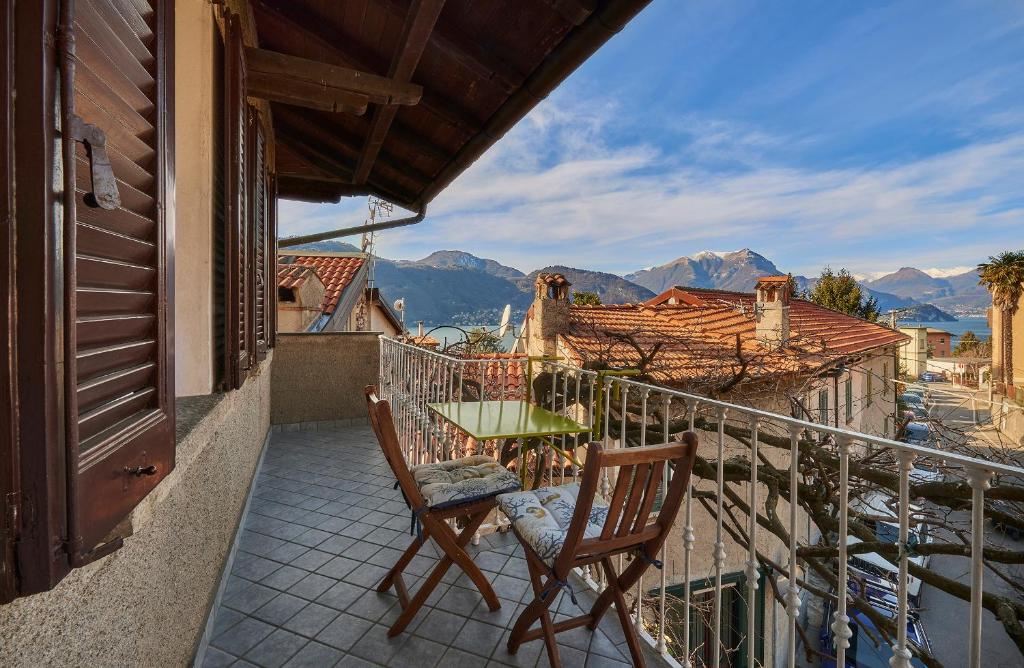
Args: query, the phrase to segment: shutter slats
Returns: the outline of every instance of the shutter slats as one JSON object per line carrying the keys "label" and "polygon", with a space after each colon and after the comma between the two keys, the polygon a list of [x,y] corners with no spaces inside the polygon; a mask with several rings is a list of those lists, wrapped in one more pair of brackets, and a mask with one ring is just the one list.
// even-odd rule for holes
{"label": "shutter slats", "polygon": [[127,63],[136,64],[151,73],[155,62],[154,55],[142,41],[137,33],[129,27],[126,21],[112,6],[111,0],[75,0],[79,3],[77,10],[79,21],[90,24],[108,34],[112,41],[107,51],[115,62],[123,60]]}
{"label": "shutter slats", "polygon": [[90,316],[79,318],[77,322],[78,343],[80,348],[85,348],[110,344],[122,341],[152,338],[156,321],[154,314],[132,314],[130,315]]}
{"label": "shutter slats", "polygon": [[78,252],[96,257],[124,261],[144,266],[152,264],[156,254],[156,249],[153,243],[86,224],[80,222],[78,228]]}
{"label": "shutter slats", "polygon": [[78,425],[81,449],[85,451],[101,445],[101,439],[90,440],[99,433],[113,426],[127,426],[128,419],[138,415],[145,409],[151,408],[156,395],[156,390],[152,387],[146,387],[109,401],[90,411],[80,414]]}
{"label": "shutter slats", "polygon": [[[83,118],[89,118],[92,123],[102,128],[106,134],[106,149],[109,154],[120,154],[141,168],[148,173],[152,173],[156,155],[154,148],[147,140],[152,141],[150,137],[140,137],[132,133],[105,109],[96,105],[88,97],[76,95],[76,109]],[[79,150],[84,153],[85,148],[80,146]],[[111,164],[115,158],[111,155]]]}
{"label": "shutter slats", "polygon": [[153,101],[146,91],[151,91],[154,83],[150,73],[143,68],[135,80],[128,73],[116,67],[89,33],[81,29],[76,35],[76,65],[87,66],[94,75],[100,79],[113,91],[135,109],[139,110],[152,109]]}
{"label": "shutter slats", "polygon": [[[121,201],[120,209],[140,216],[151,223],[150,217],[152,213],[155,202],[154,198],[144,190],[141,190],[117,177],[117,186]],[[88,161],[82,156],[76,158],[77,179],[84,183],[90,178]],[[142,236],[151,233],[150,227],[146,227],[140,232],[133,232],[129,230],[122,230],[127,234]],[[150,180],[150,184],[142,184],[143,189],[151,187],[151,176],[140,170],[146,180]],[[79,215],[79,221],[83,221],[83,216]],[[78,190],[79,195],[85,194]]]}
{"label": "shutter slats", "polygon": [[[174,3],[139,0],[77,0],[75,12],[77,62],[73,100],[77,116],[106,133],[106,148],[122,200],[119,208],[107,210],[86,206],[84,195],[92,190],[91,171],[84,145],[75,145],[75,213],[74,264],[67,283],[75,290],[74,313],[65,314],[72,326],[73,368],[67,370],[74,390],[68,397],[69,461],[73,470],[70,539],[76,550],[72,558],[83,559],[174,466],[174,408],[172,355],[168,349],[172,316],[168,309],[169,228],[161,204],[173,172],[170,124],[173,116],[163,106],[168,82],[160,79],[172,58]],[[156,476],[134,476],[131,469],[154,465]]]}
{"label": "shutter slats", "polygon": [[77,293],[77,298],[79,313],[90,315],[102,313],[114,314],[143,312],[153,308],[155,295],[152,291],[123,290],[96,288],[78,288]]}
{"label": "shutter slats", "polygon": [[[141,107],[129,102],[123,95],[124,91],[115,91],[101,78],[94,73],[84,62],[76,61],[76,77],[86,85],[88,93],[82,93],[83,97],[88,97],[91,103],[106,110],[112,118],[117,119],[121,125],[134,134],[138,135],[153,132],[153,126],[151,121],[153,110],[151,103]],[[140,92],[140,99],[147,100]]]}
{"label": "shutter slats", "polygon": [[151,362],[141,364],[119,370],[115,372],[94,378],[89,381],[81,383],[78,388],[79,411],[86,412],[102,404],[119,397],[153,385],[155,379],[156,365]]}
{"label": "shutter slats", "polygon": [[101,288],[109,288],[133,290],[143,290],[152,289],[156,274],[156,268],[108,259],[85,256],[79,256],[76,261],[79,286]]}
{"label": "shutter slats", "polygon": [[76,356],[77,376],[78,380],[93,378],[98,375],[109,373],[132,366],[152,362],[157,343],[153,340],[143,340],[109,346],[78,351]]}
{"label": "shutter slats", "polygon": [[[149,93],[154,87],[155,79],[150,67],[136,59],[109,25],[102,22],[88,2],[77,6],[78,13],[76,20],[76,36],[88,36],[103,56],[89,64],[101,77],[119,70],[141,91],[149,97]],[[87,54],[80,54],[85,61]]]}

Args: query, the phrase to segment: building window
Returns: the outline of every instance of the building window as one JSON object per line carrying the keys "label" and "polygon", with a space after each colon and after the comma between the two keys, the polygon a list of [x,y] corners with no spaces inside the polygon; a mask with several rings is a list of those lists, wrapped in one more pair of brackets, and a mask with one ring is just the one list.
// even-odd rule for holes
{"label": "building window", "polygon": [[846,422],[850,423],[853,419],[853,384],[852,377],[848,377],[845,382],[845,414]]}
{"label": "building window", "polygon": [[[746,576],[741,573],[723,574],[723,583],[721,595],[722,609],[720,633],[717,639],[722,649],[722,666],[746,666],[748,653],[753,649],[755,663],[761,663],[764,653],[764,575],[760,579],[752,606],[746,599]],[[715,636],[711,624],[716,597],[712,584],[707,579],[691,583],[690,638],[690,648],[695,667],[709,667],[714,665]],[[668,603],[673,609],[672,619],[681,621],[683,617],[681,609],[685,590],[681,584],[668,588]],[[747,620],[751,613],[755,617],[755,641],[752,649],[746,638]],[[675,629],[669,637],[682,638],[682,629]]]}
{"label": "building window", "polygon": [[827,389],[823,389],[818,392],[818,409],[819,421],[823,424],[828,424],[828,393]]}
{"label": "building window", "polygon": [[872,393],[873,391],[873,375],[869,369],[866,377],[865,386],[865,406],[871,406],[873,401]]}
{"label": "building window", "polygon": [[889,367],[888,362],[883,362],[883,398],[887,395],[889,383]]}
{"label": "building window", "polygon": [[883,437],[890,438],[890,424],[891,418],[886,415],[884,422],[884,430]]}

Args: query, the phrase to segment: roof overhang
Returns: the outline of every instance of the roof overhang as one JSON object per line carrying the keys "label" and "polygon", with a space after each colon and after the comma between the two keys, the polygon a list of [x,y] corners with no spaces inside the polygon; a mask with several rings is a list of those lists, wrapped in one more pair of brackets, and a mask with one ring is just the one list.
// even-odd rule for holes
{"label": "roof overhang", "polygon": [[320,202],[337,201],[345,195],[374,195],[418,212],[646,6],[650,0],[535,0],[528,3],[499,0],[350,0],[341,4],[306,0],[250,0],[257,34],[248,52],[249,96],[267,100],[271,109],[280,197]]}

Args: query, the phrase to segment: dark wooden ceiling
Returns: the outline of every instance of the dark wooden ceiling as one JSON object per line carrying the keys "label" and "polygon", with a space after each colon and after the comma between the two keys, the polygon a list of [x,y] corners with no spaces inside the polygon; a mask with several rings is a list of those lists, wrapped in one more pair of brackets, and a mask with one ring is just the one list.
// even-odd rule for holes
{"label": "dark wooden ceiling", "polygon": [[260,49],[345,67],[422,86],[422,98],[414,105],[389,105],[370,102],[362,116],[271,102],[281,197],[332,202],[345,195],[372,194],[418,211],[466,168],[650,1],[643,0],[270,0],[251,0]]}

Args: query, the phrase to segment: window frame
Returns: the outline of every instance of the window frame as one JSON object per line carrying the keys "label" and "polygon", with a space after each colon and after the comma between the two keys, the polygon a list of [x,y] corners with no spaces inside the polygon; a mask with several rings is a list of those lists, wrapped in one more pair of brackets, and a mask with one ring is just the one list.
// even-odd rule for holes
{"label": "window frame", "polygon": [[844,394],[845,414],[846,422],[849,423],[853,421],[853,381],[852,374],[848,374],[844,384]]}

